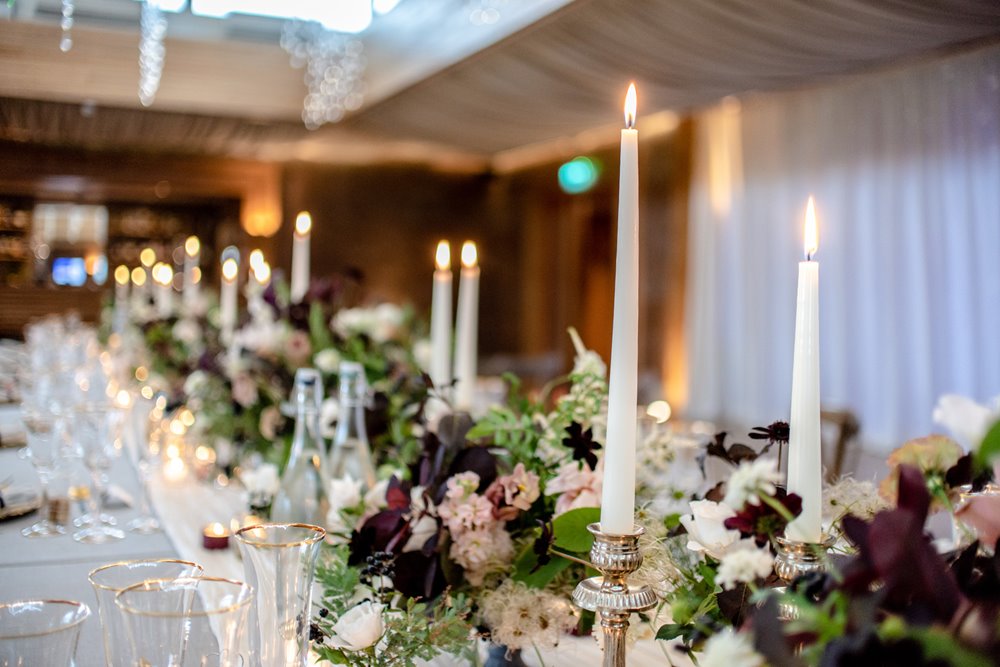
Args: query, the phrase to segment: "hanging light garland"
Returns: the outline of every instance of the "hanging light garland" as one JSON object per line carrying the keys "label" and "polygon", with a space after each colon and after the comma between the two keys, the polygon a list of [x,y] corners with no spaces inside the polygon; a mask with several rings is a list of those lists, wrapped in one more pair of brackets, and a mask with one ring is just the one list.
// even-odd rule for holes
{"label": "hanging light garland", "polygon": [[74,4],[74,0],[62,0],[62,17],[60,23],[62,34],[60,42],[60,50],[65,53],[69,51],[73,45],[73,41],[71,31],[74,21],[73,17],[75,8]]}
{"label": "hanging light garland", "polygon": [[363,104],[364,86],[362,79],[366,65],[363,41],[351,35],[330,31],[317,22],[291,21],[284,25],[280,42],[281,47],[290,55],[291,65],[297,69],[305,67],[304,78],[308,91],[303,104],[302,119],[307,129],[314,130],[326,123],[333,123],[342,119],[346,112],[358,109]]}
{"label": "hanging light garland", "polygon": [[139,98],[142,105],[148,107],[153,103],[158,89],[163,68],[165,53],[164,39],[168,22],[156,0],[145,0],[142,4],[140,18],[140,35],[139,58],[140,79],[139,84]]}

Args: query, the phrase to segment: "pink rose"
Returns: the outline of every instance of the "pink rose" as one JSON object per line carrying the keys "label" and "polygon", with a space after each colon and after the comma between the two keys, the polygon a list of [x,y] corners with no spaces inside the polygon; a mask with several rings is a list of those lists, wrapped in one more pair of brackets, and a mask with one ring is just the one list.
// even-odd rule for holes
{"label": "pink rose", "polygon": [[253,379],[246,373],[239,373],[232,379],[232,399],[243,408],[248,408],[257,402],[259,396],[257,386]]}
{"label": "pink rose", "polygon": [[1000,494],[989,495],[981,494],[969,497],[959,508],[955,514],[961,521],[974,528],[981,543],[992,548],[1000,537]]}
{"label": "pink rose", "polygon": [[312,355],[311,343],[308,335],[304,331],[296,330],[289,335],[286,340],[286,344],[285,357],[293,367],[302,367],[309,361]]}

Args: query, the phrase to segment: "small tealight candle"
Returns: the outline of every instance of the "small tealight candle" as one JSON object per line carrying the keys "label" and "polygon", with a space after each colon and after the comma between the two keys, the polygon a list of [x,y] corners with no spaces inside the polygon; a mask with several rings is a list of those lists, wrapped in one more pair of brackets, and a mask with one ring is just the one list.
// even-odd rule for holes
{"label": "small tealight candle", "polygon": [[222,523],[216,522],[206,526],[203,531],[202,547],[207,550],[216,550],[227,549],[229,546],[229,531]]}

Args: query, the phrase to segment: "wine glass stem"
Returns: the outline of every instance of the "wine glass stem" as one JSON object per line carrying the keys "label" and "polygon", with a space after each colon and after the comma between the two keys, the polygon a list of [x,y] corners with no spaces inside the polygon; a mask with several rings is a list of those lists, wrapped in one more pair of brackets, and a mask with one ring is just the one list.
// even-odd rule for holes
{"label": "wine glass stem", "polygon": [[103,498],[104,490],[104,478],[102,472],[98,469],[91,470],[93,491],[91,502],[91,509],[94,513],[94,519],[97,524],[101,523],[101,518],[104,512],[104,502]]}
{"label": "wine glass stem", "polygon": [[49,481],[47,475],[39,475],[39,481],[41,489],[41,515],[43,524],[49,523],[50,514]]}

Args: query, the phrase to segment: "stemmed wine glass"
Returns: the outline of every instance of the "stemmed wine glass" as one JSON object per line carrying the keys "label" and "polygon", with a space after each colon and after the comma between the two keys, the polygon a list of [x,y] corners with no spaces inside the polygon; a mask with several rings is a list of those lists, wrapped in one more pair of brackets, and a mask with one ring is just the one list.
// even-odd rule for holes
{"label": "stemmed wine glass", "polygon": [[76,541],[87,543],[103,543],[124,538],[124,532],[107,523],[103,511],[104,495],[108,480],[107,474],[117,453],[113,434],[122,413],[105,405],[86,403],[78,406],[73,414],[74,429],[83,458],[84,464],[92,476],[92,492],[90,496],[92,523],[75,533],[73,537]]}
{"label": "stemmed wine glass", "polygon": [[42,491],[42,519],[20,532],[26,537],[41,537],[61,535],[67,531],[64,526],[50,520],[48,486],[54,475],[62,453],[59,420],[51,411],[32,402],[27,402],[21,405],[22,417],[26,429],[27,445],[27,455],[38,475]]}

